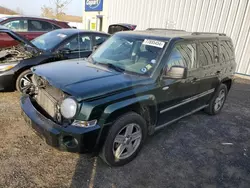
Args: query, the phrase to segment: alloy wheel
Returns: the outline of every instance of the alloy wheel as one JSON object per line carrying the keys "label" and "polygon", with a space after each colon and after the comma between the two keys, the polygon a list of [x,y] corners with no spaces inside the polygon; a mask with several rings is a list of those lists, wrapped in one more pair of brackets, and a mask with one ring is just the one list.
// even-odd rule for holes
{"label": "alloy wheel", "polygon": [[223,88],[219,93],[219,94],[215,100],[214,109],[215,111],[219,111],[222,107],[224,103],[226,95],[225,91]]}
{"label": "alloy wheel", "polygon": [[116,136],[113,143],[113,155],[114,155],[116,159],[125,159],[129,157],[136,151],[140,144],[142,140],[142,133],[141,129],[139,125],[134,123],[131,123],[122,128]]}
{"label": "alloy wheel", "polygon": [[28,73],[24,75],[20,80],[19,87],[20,85],[20,90],[23,91],[27,89],[31,86],[32,82],[31,78],[33,74],[32,73]]}

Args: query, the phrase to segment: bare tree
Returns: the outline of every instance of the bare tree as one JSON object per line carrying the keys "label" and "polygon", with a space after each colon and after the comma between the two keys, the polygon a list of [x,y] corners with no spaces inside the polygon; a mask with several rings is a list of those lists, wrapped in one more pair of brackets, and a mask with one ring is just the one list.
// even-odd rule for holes
{"label": "bare tree", "polygon": [[72,1],[73,0],[50,0],[51,5],[54,7],[54,11],[53,8],[49,7],[50,6],[43,5],[43,7],[41,7],[42,12],[42,16],[44,17],[55,18],[59,19],[62,18],[63,14],[64,16],[65,14],[64,12],[67,7]]}
{"label": "bare tree", "polygon": [[42,14],[41,12],[41,15],[42,17],[55,18],[53,9],[44,5],[41,7]]}
{"label": "bare tree", "polygon": [[15,12],[19,14],[19,15],[23,15],[24,14],[22,9],[18,7],[19,8],[16,8]]}

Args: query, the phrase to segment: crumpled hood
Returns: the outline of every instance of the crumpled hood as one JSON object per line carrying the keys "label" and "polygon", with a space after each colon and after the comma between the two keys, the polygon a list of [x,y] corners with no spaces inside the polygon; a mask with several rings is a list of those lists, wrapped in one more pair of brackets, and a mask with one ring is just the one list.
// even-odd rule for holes
{"label": "crumpled hood", "polygon": [[70,60],[56,62],[38,66],[35,67],[31,70],[37,75],[42,77],[48,81],[52,85],[58,88],[71,95],[81,99],[81,100],[109,94],[115,92],[137,86],[143,84],[147,84],[144,82],[150,79],[142,76],[126,74],[114,71],[106,68],[102,66],[93,64],[83,60],[74,59]]}

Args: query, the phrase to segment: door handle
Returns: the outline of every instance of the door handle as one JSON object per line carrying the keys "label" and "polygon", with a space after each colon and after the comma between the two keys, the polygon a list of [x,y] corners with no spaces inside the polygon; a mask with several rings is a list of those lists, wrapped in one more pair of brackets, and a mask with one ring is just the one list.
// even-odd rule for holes
{"label": "door handle", "polygon": [[165,91],[169,89],[169,86],[166,86],[161,89]]}

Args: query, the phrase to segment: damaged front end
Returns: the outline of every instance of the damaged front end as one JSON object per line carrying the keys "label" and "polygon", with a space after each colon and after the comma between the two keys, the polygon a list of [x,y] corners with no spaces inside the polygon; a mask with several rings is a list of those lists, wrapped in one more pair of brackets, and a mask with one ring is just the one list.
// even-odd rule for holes
{"label": "damaged front end", "polygon": [[8,64],[16,64],[22,60],[25,59],[29,58],[41,52],[41,50],[39,49],[28,40],[24,38],[18,34],[12,31],[5,27],[1,26],[0,27],[0,33],[5,35],[3,35],[3,36],[7,35],[19,43],[19,45],[11,47],[5,48],[0,48],[0,66],[0,71],[4,71],[1,69],[4,65],[8,66]]}
{"label": "damaged front end", "polygon": [[26,51],[24,47],[20,46],[13,46],[13,47],[1,49],[0,52],[0,64],[11,63],[11,64],[14,63],[18,62],[24,59],[30,58],[34,55],[30,52]]}

